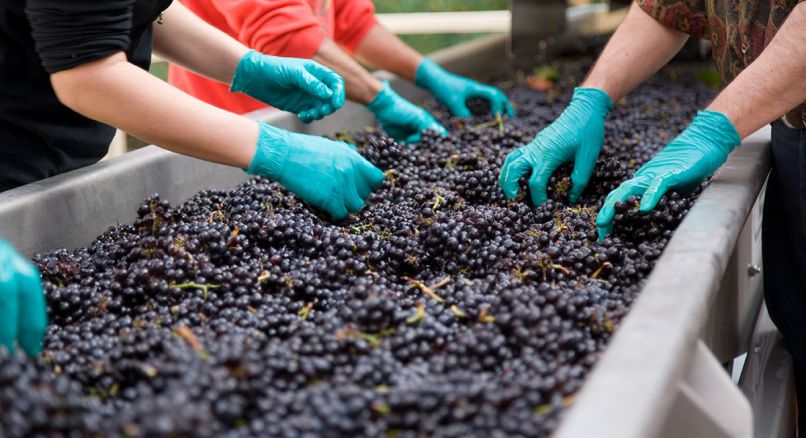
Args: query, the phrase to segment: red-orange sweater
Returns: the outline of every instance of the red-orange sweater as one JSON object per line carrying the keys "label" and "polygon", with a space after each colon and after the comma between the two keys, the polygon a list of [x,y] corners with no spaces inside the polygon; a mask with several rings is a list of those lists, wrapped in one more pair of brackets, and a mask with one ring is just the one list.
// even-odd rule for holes
{"label": "red-orange sweater", "polygon": [[[207,22],[220,29],[249,47],[265,54],[289,57],[312,58],[325,38],[331,38],[349,53],[353,53],[364,37],[377,22],[374,13],[374,6],[370,0],[181,0],[183,4]],[[240,93],[229,92],[229,86],[207,79],[175,65],[171,65],[169,71],[169,82],[188,93],[215,106],[240,114],[266,107],[263,103]]]}

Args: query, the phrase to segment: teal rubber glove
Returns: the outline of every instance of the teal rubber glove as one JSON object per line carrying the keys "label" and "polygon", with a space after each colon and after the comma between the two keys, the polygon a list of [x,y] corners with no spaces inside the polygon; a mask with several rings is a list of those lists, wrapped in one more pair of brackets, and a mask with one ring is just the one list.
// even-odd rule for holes
{"label": "teal rubber glove", "polygon": [[612,222],[615,212],[615,203],[624,201],[631,196],[642,196],[639,211],[646,212],[653,210],[668,189],[676,189],[682,192],[689,192],[695,190],[699,184],[716,171],[726,160],[731,151],[740,144],[741,139],[734,126],[724,114],[708,110],[699,111],[689,126],[652,159],[641,167],[632,178],[624,182],[608,195],[597,217],[597,224],[600,240],[612,232],[613,228]]}
{"label": "teal rubber glove", "polygon": [[480,98],[488,101],[492,114],[505,114],[511,117],[515,117],[515,111],[506,95],[498,88],[486,85],[448,72],[438,65],[429,60],[425,59],[418,66],[415,77],[416,84],[430,91],[433,96],[450,111],[453,116],[465,118],[472,115],[466,104],[467,99]]}
{"label": "teal rubber glove", "polygon": [[447,130],[426,111],[401,97],[389,86],[388,82],[384,81],[383,87],[374,98],[366,107],[374,114],[376,119],[385,131],[398,142],[415,143],[420,141],[421,132],[425,130],[432,130],[437,132],[441,135],[447,135]]}
{"label": "teal rubber glove", "polygon": [[361,210],[370,193],[381,185],[384,179],[383,172],[368,162],[346,143],[330,140],[326,138],[289,132],[260,122],[260,131],[256,153],[246,173],[267,177],[279,183],[303,200],[324,210],[336,220],[344,219],[349,213]]}
{"label": "teal rubber glove", "polygon": [[574,166],[571,177],[572,185],[569,196],[570,202],[576,202],[587,185],[592,174],[604,140],[604,125],[606,116],[613,108],[612,101],[604,91],[594,88],[576,88],[571,101],[562,114],[550,125],[538,133],[532,142],[510,153],[506,159],[499,177],[499,184],[508,199],[514,198],[519,190],[518,180],[531,171],[528,182],[533,204],[537,207],[547,200],[547,185],[553,172],[563,163],[574,161]]}
{"label": "teal rubber glove", "polygon": [[47,323],[45,298],[42,289],[39,272],[29,261],[18,254],[8,242],[0,240],[0,344],[13,351],[16,342],[30,355],[36,355],[41,351]]}
{"label": "teal rubber glove", "polygon": [[251,50],[239,61],[231,86],[231,92],[241,92],[279,109],[295,113],[305,123],[319,119],[332,113],[343,106],[345,99],[344,82],[342,77],[332,70],[311,60],[270,56]]}

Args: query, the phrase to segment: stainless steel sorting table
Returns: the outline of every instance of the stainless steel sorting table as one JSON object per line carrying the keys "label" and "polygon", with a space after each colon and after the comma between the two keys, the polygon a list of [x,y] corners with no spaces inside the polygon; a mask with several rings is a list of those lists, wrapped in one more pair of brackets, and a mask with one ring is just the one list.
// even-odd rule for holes
{"label": "stainless steel sorting table", "polygon": [[[642,438],[655,436],[686,437],[752,436],[752,409],[766,418],[755,425],[786,432],[787,410],[792,397],[785,378],[791,367],[768,323],[752,338],[761,305],[761,275],[756,275],[760,262],[760,194],[769,169],[768,131],[762,131],[745,141],[718,172],[675,233],[630,312],[621,325],[554,435],[561,438],[586,437]],[[61,247],[73,248],[87,244],[111,224],[131,222],[135,217],[135,207],[143,198],[155,192],[175,204],[206,188],[231,188],[247,178],[240,170],[196,160],[150,146],[116,158],[0,194],[0,234],[11,241],[25,254]],[[507,65],[504,37],[491,37],[456,46],[435,54],[432,58],[456,73],[479,76]],[[350,103],[327,119],[305,126],[289,113],[260,111],[250,115],[279,127],[316,134],[331,134],[340,130],[359,129],[372,123],[371,115],[361,107]],[[758,347],[753,349],[743,381],[744,394],[732,383],[722,365],[748,349],[751,341]],[[414,101],[423,97],[423,91],[414,86],[381,72],[402,95]],[[778,378],[777,385],[764,383]]]}

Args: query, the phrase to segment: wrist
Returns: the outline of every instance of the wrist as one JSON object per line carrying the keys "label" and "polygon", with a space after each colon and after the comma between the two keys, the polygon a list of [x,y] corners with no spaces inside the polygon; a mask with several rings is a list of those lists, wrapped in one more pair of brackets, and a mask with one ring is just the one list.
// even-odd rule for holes
{"label": "wrist", "polygon": [[248,167],[245,172],[249,174],[265,176],[273,180],[278,181],[282,175],[284,169],[288,160],[290,143],[289,138],[291,133],[259,121],[259,132],[254,155]]}
{"label": "wrist", "polygon": [[415,83],[419,86],[430,90],[433,82],[438,82],[438,78],[446,73],[443,68],[429,59],[423,58],[416,70],[415,77]]}
{"label": "wrist", "polygon": [[385,86],[384,82],[379,80],[374,77],[371,77],[371,80],[363,84],[362,90],[355,100],[359,103],[367,106],[373,102],[383,90]]}
{"label": "wrist", "polygon": [[748,128],[748,117],[742,117],[743,113],[743,107],[748,109],[749,105],[737,105],[728,98],[724,98],[724,93],[721,93],[704,111],[714,112],[724,115],[728,120],[740,137],[743,137],[751,134],[756,130],[752,128]]}
{"label": "wrist", "polygon": [[685,131],[680,136],[692,137],[691,142],[695,144],[707,144],[718,148],[727,154],[741,144],[741,138],[733,124],[725,114],[720,112],[706,109],[699,111]]}
{"label": "wrist", "polygon": [[222,58],[222,62],[226,69],[222,78],[218,78],[219,81],[230,84],[232,83],[239,64],[251,49],[241,44],[236,41],[233,47]]}
{"label": "wrist", "polygon": [[620,90],[619,84],[612,84],[606,77],[600,78],[594,76],[590,76],[578,87],[583,88],[598,89],[607,95],[611,102],[617,102],[623,98],[626,93]]}
{"label": "wrist", "polygon": [[395,102],[398,98],[398,96],[387,81],[381,81],[381,88],[370,102],[365,105],[366,108],[375,114],[391,106],[394,106]]}
{"label": "wrist", "polygon": [[611,112],[614,106],[613,102],[609,94],[600,88],[592,87],[575,87],[571,103],[571,104],[578,105],[583,105],[596,110],[605,116]]}
{"label": "wrist", "polygon": [[242,92],[247,93],[249,86],[249,78],[254,74],[255,66],[264,55],[254,50],[248,50],[239,60],[232,78],[231,83],[230,91],[235,92]]}

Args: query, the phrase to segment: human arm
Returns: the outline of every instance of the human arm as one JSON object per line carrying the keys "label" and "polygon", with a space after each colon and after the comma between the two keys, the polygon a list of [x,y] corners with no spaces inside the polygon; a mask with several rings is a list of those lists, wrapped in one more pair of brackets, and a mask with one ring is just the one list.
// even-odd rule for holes
{"label": "human arm", "polygon": [[388,71],[411,81],[415,80],[417,69],[425,58],[382,25],[378,23],[372,27],[356,48],[355,53],[356,57],[364,63],[373,67]]}
{"label": "human arm", "polygon": [[231,84],[232,91],[239,91],[281,109],[295,113],[305,122],[319,119],[331,113],[342,106],[344,101],[344,81],[333,71],[310,60],[267,56],[252,51],[233,38],[203,21],[179,2],[174,2],[165,13],[163,22],[155,26],[155,50],[169,60],[210,78],[226,84]]}
{"label": "human arm", "polygon": [[180,1],[175,1],[163,13],[163,21],[153,26],[154,32],[154,50],[155,54],[172,63],[180,65],[201,75],[225,84],[230,84],[240,61],[249,49],[244,45],[222,31],[207,23],[190,11]]}
{"label": "human arm", "polygon": [[[128,62],[122,50],[128,43],[131,2],[54,3],[63,9],[56,9],[50,0],[29,0],[28,14],[38,54],[50,76],[54,91],[62,104],[87,117],[123,129],[148,141],[177,152],[254,171],[277,180],[302,198],[325,209],[336,218],[342,211],[312,195],[316,190],[301,189],[294,178],[308,179],[310,187],[330,187],[329,196],[342,204],[346,203],[348,184],[357,184],[358,180],[346,178],[359,170],[354,163],[363,160],[354,152],[345,154],[339,143],[324,139],[313,141],[298,134],[260,129],[258,123],[203,103],[183,93]],[[256,169],[251,165],[265,161],[275,164]],[[91,27],[90,32],[83,26],[76,26],[82,19]],[[294,174],[287,173],[290,168],[296,169]],[[310,156],[321,160],[305,160]]]}
{"label": "human arm", "polygon": [[772,40],[759,57],[740,73],[716,98],[706,109],[725,114],[735,127],[740,137],[744,138],[779,117],[806,100],[806,23],[806,3],[801,2],[794,8]]}
{"label": "human arm", "polygon": [[87,117],[121,129],[146,141],[175,152],[218,163],[244,168],[248,167],[254,154],[258,135],[258,123],[204,103],[184,93],[128,62],[122,51],[106,58],[52,74],[51,81],[57,96],[64,105]]}
{"label": "human arm", "polygon": [[499,179],[499,184],[508,198],[516,197],[519,189],[517,180],[529,174],[529,186],[533,203],[540,206],[547,198],[546,186],[552,174],[561,164],[574,161],[570,202],[575,202],[587,186],[602,146],[604,135],[604,121],[612,106],[634,88],[666,64],[682,46],[688,36],[683,33],[661,25],[639,7],[635,3],[606,46],[589,75],[580,88],[576,89],[571,103],[556,121],[540,132],[532,142],[512,152],[504,163]]}
{"label": "human arm", "polygon": [[[400,141],[411,140],[419,137],[420,132],[426,129],[435,129],[444,133],[445,129],[426,111],[412,104],[393,93],[383,92],[384,84],[353,59],[350,54],[372,26],[376,23],[371,2],[360,0],[337,1],[329,7],[334,8],[336,33],[335,40],[330,39],[320,26],[320,19],[306,0],[278,0],[274,1],[256,0],[214,0],[209,4],[228,21],[231,29],[235,29],[239,39],[255,50],[280,56],[309,57],[325,66],[330,67],[344,78],[347,98],[365,105],[372,111],[382,127]],[[301,118],[305,121],[321,117],[323,112],[312,111]],[[392,107],[377,104],[394,100]],[[170,17],[166,16],[166,25]]]}
{"label": "human arm", "polygon": [[417,106],[396,94],[387,83],[380,81],[354,60],[340,47],[330,39],[324,39],[319,47],[313,59],[333,69],[345,78],[347,98],[363,104],[371,111],[381,126],[391,137],[400,142],[415,143],[419,141],[421,132],[428,129],[434,130],[444,135],[448,131],[440,124],[425,110]]}
{"label": "human arm", "polygon": [[302,199],[328,211],[333,218],[340,219],[362,207],[368,193],[365,188],[376,189],[383,178],[383,174],[346,146],[323,138],[295,134],[274,128],[260,127],[258,123],[206,104],[176,89],[127,62],[123,53],[111,57],[53,74],[51,80],[57,95],[64,104],[85,116],[111,125],[172,151],[206,160],[247,169],[251,173],[268,177],[279,182]]}
{"label": "human arm", "polygon": [[471,113],[466,104],[467,99],[478,98],[486,100],[490,104],[492,113],[499,113],[514,116],[515,112],[506,96],[498,89],[448,72],[438,65],[425,58],[380,24],[376,24],[367,34],[356,49],[356,55],[367,64],[389,71],[407,79],[414,81],[420,86],[426,89],[456,117],[470,117]]}
{"label": "human arm", "polygon": [[668,190],[690,191],[718,169],[727,159],[730,152],[740,144],[741,139],[777,118],[806,99],[806,86],[803,82],[803,73],[806,68],[806,7],[802,3],[793,9],[789,16],[769,45],[758,58],[731,82],[705,111],[701,111],[688,127],[651,160],[639,169],[634,177],[624,182],[608,195],[597,217],[600,239],[613,231],[612,221],[615,214],[615,204],[632,196],[642,196],[639,211],[646,212],[652,210]]}
{"label": "human arm", "polygon": [[588,76],[581,86],[600,89],[606,92],[613,102],[618,102],[636,87],[649,78],[670,61],[686,42],[689,36],[683,32],[661,24],[642,9],[637,3],[633,3],[624,19],[606,45]]}
{"label": "human arm", "polygon": [[20,255],[15,250],[8,242],[0,240],[0,345],[12,351],[17,342],[28,355],[37,355],[41,350],[47,324],[47,320],[45,299],[38,270],[27,260]]}
{"label": "human arm", "polygon": [[332,69],[341,75],[344,79],[346,96],[349,100],[366,105],[369,104],[383,87],[383,83],[369,72],[357,62],[331,39],[326,38],[321,43],[312,59]]}

